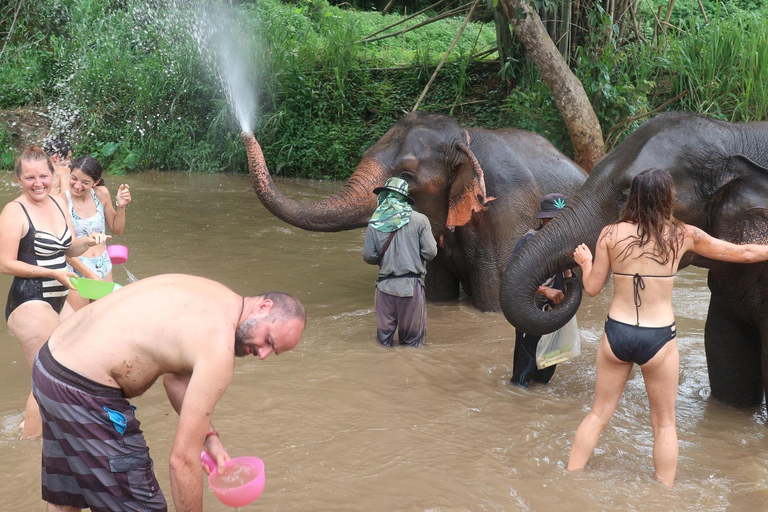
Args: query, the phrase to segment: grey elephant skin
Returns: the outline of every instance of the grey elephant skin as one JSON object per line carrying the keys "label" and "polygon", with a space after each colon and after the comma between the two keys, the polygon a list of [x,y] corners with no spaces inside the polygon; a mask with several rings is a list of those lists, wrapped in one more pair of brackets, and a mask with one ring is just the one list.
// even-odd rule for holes
{"label": "grey elephant skin", "polygon": [[[550,312],[537,311],[532,305],[536,286],[557,271],[574,267],[573,251],[578,243],[586,243],[593,250],[602,227],[616,220],[625,201],[631,180],[639,173],[650,168],[664,168],[672,174],[678,199],[674,214],[678,219],[701,228],[711,235],[735,243],[768,243],[768,123],[727,123],[688,113],[667,113],[659,116],[642,125],[597,165],[584,185],[561,213],[518,253],[505,269],[500,290],[502,310],[509,321],[523,331],[538,334],[553,331],[570,319],[579,307],[581,287],[574,282],[562,303]],[[705,329],[705,346],[712,396],[731,405],[754,406],[762,402],[768,383],[768,266],[764,263],[744,265],[711,261],[688,253],[679,268],[691,264],[709,269],[708,282],[711,296]]]}
{"label": "grey elephant skin", "polygon": [[442,301],[458,299],[462,288],[481,311],[499,311],[499,281],[515,243],[526,231],[535,226],[533,217],[538,210],[540,197],[553,191],[571,195],[586,179],[586,173],[541,136],[522,130],[491,130],[463,127],[447,116],[416,111],[404,116],[364,153],[357,168],[338,194],[318,202],[298,202],[284,196],[271,179],[258,144],[252,134],[241,134],[247,150],[253,188],[265,206],[276,216],[293,225],[312,231],[337,231],[358,228],[366,225],[376,206],[376,197],[371,191],[394,175],[405,179],[415,203],[414,209],[428,216],[439,247],[438,256],[428,264],[426,290],[428,301]]}

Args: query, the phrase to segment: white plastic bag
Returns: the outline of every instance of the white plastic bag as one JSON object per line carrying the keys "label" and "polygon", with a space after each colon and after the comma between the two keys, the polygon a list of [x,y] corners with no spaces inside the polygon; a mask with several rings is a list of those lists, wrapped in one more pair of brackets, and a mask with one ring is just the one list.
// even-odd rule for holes
{"label": "white plastic bag", "polygon": [[538,369],[542,369],[568,360],[580,354],[580,340],[576,316],[574,315],[571,320],[560,329],[552,333],[547,334],[541,337],[538,343],[536,351],[536,361]]}

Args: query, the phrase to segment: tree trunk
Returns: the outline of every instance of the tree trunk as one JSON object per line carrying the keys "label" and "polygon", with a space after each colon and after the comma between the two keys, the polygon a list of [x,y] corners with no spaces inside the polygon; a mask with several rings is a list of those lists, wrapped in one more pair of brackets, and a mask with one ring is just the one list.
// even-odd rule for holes
{"label": "tree trunk", "polygon": [[502,7],[498,5],[494,8],[492,0],[488,0],[489,9],[492,10],[496,31],[496,35],[500,69],[503,69],[511,53],[512,39],[509,20],[505,12]]}
{"label": "tree trunk", "polygon": [[514,28],[514,32],[537,67],[553,98],[570,134],[575,153],[574,160],[589,173],[594,166],[606,154],[600,125],[592,106],[581,83],[572,72],[546,31],[538,14],[531,6],[519,0],[500,0]]}

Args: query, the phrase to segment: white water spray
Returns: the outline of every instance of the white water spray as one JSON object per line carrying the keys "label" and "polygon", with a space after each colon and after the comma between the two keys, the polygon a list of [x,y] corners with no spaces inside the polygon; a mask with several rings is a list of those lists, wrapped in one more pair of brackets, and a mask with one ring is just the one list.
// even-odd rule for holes
{"label": "white water spray", "polygon": [[199,8],[195,10],[196,21],[192,27],[192,35],[204,60],[217,74],[242,131],[252,132],[256,117],[256,97],[254,83],[254,74],[250,65],[251,57],[246,52],[254,52],[253,41],[246,36],[232,10],[210,5],[205,9]]}
{"label": "white water spray", "polygon": [[218,50],[218,63],[220,77],[224,83],[232,107],[243,131],[251,132],[255,121],[256,111],[256,102],[255,93],[248,79],[247,66],[245,57],[242,53],[242,47],[237,45],[229,33],[219,41]]}

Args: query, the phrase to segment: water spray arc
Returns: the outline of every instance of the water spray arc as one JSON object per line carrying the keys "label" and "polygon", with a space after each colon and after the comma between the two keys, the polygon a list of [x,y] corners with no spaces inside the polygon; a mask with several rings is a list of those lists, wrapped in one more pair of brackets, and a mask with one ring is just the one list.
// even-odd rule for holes
{"label": "water spray arc", "polygon": [[194,22],[189,25],[202,58],[217,75],[242,131],[249,132],[253,130],[257,113],[255,78],[249,57],[251,54],[249,45],[243,43],[248,40],[232,10],[217,6],[209,6],[205,8],[195,8],[193,16]]}

